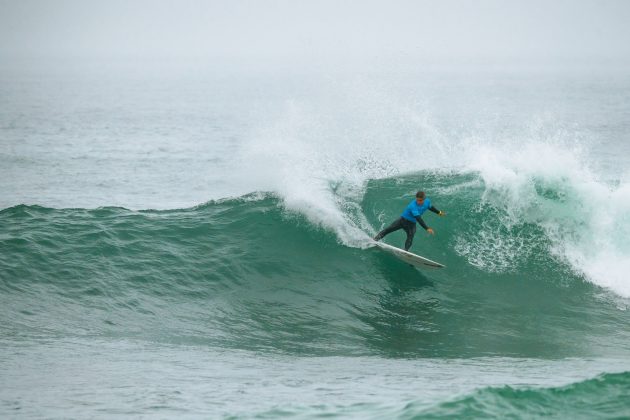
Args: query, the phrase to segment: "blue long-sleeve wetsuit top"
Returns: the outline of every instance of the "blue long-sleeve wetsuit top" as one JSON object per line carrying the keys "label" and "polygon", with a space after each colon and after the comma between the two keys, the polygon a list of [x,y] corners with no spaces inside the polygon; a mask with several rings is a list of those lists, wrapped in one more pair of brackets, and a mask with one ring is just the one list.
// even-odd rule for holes
{"label": "blue long-sleeve wetsuit top", "polygon": [[401,216],[402,217],[407,220],[414,223],[417,221],[425,230],[429,228],[428,227],[421,217],[423,213],[427,210],[429,210],[439,215],[439,210],[432,206],[429,198],[425,198],[425,199],[422,205],[418,205],[415,199],[408,204]]}

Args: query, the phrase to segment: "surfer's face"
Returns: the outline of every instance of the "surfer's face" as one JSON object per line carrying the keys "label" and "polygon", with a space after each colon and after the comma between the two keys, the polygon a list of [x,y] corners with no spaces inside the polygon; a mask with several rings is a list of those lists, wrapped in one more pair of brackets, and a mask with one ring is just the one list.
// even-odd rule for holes
{"label": "surfer's face", "polygon": [[418,205],[422,205],[423,204],[425,199],[423,198],[416,198],[416,201]]}

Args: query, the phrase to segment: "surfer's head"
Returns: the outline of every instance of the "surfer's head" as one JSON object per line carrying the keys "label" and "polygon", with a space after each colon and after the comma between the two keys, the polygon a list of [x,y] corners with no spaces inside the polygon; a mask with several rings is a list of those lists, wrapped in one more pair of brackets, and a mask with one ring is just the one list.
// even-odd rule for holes
{"label": "surfer's head", "polygon": [[424,191],[418,191],[416,194],[416,201],[419,205],[423,204],[424,201],[426,197],[426,195]]}

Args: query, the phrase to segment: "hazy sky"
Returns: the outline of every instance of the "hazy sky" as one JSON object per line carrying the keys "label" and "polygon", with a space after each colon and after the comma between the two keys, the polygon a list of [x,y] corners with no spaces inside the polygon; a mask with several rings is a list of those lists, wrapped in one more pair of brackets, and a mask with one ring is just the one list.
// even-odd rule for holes
{"label": "hazy sky", "polygon": [[258,58],[367,58],[390,55],[415,59],[463,59],[474,58],[536,60],[572,59],[630,61],[630,1],[527,0],[435,1],[290,1],[114,0],[102,1],[78,0],[0,0],[0,58],[5,60],[14,57],[165,58],[169,59]]}

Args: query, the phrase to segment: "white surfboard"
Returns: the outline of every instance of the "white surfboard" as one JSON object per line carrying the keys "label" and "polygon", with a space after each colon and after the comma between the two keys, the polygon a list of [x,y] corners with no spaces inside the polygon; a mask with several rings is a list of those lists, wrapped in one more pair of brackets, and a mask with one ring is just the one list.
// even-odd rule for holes
{"label": "white surfboard", "polygon": [[432,269],[442,268],[446,267],[442,264],[412,253],[385,243],[381,242],[371,241],[372,245],[380,249],[393,255],[399,259],[418,268],[428,268]]}

